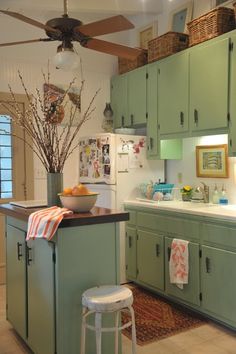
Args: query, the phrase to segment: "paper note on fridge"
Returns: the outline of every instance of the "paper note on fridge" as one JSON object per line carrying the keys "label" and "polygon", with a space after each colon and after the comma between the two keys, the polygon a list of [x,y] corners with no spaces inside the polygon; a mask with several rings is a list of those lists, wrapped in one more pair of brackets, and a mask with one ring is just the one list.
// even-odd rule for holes
{"label": "paper note on fridge", "polygon": [[117,164],[117,169],[118,173],[127,172],[128,172],[129,166],[129,157],[128,153],[118,153]]}

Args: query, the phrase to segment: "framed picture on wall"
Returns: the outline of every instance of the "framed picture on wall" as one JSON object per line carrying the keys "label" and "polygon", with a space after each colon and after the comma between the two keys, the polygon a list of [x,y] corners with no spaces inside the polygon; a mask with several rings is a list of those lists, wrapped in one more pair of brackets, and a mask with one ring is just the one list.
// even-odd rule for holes
{"label": "framed picture on wall", "polygon": [[226,143],[221,145],[200,146],[196,146],[196,167],[197,177],[220,178],[226,178],[229,176],[228,167],[228,149]]}
{"label": "framed picture on wall", "polygon": [[211,3],[211,7],[212,9],[218,6],[224,6],[232,4],[235,1],[233,0],[212,0]]}
{"label": "framed picture on wall", "polygon": [[156,20],[148,25],[139,29],[138,35],[138,39],[139,47],[143,49],[148,49],[148,42],[152,39],[158,36],[158,25]]}
{"label": "framed picture on wall", "polygon": [[169,23],[168,27],[169,31],[185,33],[187,32],[187,24],[192,18],[193,3],[194,2],[190,1],[185,4],[177,8],[170,12],[169,17]]}

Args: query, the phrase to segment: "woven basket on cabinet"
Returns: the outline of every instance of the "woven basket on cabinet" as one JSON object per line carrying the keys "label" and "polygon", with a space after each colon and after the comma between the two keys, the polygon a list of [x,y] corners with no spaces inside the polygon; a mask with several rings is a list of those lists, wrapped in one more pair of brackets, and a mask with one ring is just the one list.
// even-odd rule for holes
{"label": "woven basket on cabinet", "polygon": [[235,21],[234,10],[230,8],[222,7],[218,7],[203,15],[191,21],[187,25],[189,32],[189,46],[192,46],[210,39],[232,30],[235,28]]}
{"label": "woven basket on cabinet", "polygon": [[147,64],[147,50],[143,49],[136,59],[132,60],[127,59],[118,57],[118,66],[119,74],[122,74],[135,69],[144,65]]}
{"label": "woven basket on cabinet", "polygon": [[178,52],[187,48],[188,46],[188,34],[181,33],[177,32],[168,32],[158,37],[153,39],[148,42],[148,61],[149,63],[165,57]]}

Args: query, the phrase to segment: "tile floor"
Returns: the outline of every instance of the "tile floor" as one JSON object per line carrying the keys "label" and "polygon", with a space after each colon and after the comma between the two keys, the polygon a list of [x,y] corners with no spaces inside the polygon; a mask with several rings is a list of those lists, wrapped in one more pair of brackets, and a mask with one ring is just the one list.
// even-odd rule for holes
{"label": "tile floor", "polygon": [[[236,354],[236,334],[215,324],[207,324],[202,326],[153,343],[148,345],[137,347],[137,354]],[[5,286],[0,286],[0,354],[32,354],[32,353],[16,334],[9,323],[5,319]],[[131,354],[131,342],[123,335],[123,354]]]}

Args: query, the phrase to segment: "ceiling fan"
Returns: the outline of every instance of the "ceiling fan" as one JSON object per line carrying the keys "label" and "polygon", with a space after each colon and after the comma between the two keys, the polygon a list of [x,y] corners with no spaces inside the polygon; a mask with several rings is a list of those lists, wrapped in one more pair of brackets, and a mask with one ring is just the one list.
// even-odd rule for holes
{"label": "ceiling fan", "polygon": [[42,29],[46,31],[47,38],[43,38],[0,44],[0,47],[39,42],[60,41],[61,43],[58,47],[58,52],[65,50],[69,50],[73,51],[72,41],[79,42],[81,46],[101,52],[129,59],[135,59],[140,53],[140,49],[134,48],[94,38],[94,37],[126,30],[134,28],[134,25],[123,16],[119,15],[111,17],[84,25],[80,20],[72,18],[68,16],[68,0],[64,0],[64,14],[59,18],[55,18],[51,19],[44,24],[23,15],[19,13],[5,10],[0,10],[0,12],[7,15],[29,24]]}

